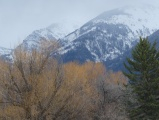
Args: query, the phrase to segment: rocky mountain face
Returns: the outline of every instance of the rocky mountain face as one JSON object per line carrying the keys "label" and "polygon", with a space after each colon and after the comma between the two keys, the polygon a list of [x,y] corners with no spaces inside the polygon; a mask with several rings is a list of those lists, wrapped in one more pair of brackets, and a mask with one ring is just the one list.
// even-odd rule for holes
{"label": "rocky mountain face", "polygon": [[62,39],[62,46],[59,51],[62,56],[63,60],[66,62],[75,60],[76,61],[82,62],[89,61],[101,62],[105,63],[108,69],[110,69],[117,70],[122,68],[121,64],[122,64],[125,57],[131,50],[133,46],[137,43],[140,36],[145,37],[150,35],[154,32],[159,29],[159,22],[157,22],[159,18],[158,11],[159,13],[159,8],[155,8],[151,6],[143,6],[141,7],[125,7],[105,12],[88,22],[78,29],[72,33]]}
{"label": "rocky mountain face", "polygon": [[[25,49],[30,50],[30,49],[38,47],[39,43],[41,43],[41,41],[51,40],[55,41],[59,40],[59,39],[64,37],[76,29],[77,29],[80,24],[79,22],[76,26],[75,22],[74,24],[66,22],[67,23],[55,23],[45,28],[38,30],[33,31],[30,35],[28,35],[18,47],[21,46],[23,46]],[[0,56],[1,58],[5,58],[5,59],[9,57],[11,60],[12,56],[12,50],[10,49],[8,49],[0,47]]]}
{"label": "rocky mountain face", "polygon": [[148,39],[151,41],[149,42],[152,42],[156,41],[158,46],[159,46],[159,30],[158,30],[149,36],[148,35]]}
{"label": "rocky mountain face", "polygon": [[37,47],[40,42],[40,41],[45,40],[51,40],[56,41],[64,37],[76,29],[77,29],[78,25],[71,25],[68,23],[56,23],[54,24],[53,24],[45,28],[38,30],[33,31],[31,34],[26,37],[26,39],[24,39],[22,44],[20,45],[23,45],[26,49],[30,49],[36,47]]}
{"label": "rocky mountain face", "polygon": [[32,48],[37,47],[41,40],[59,40],[61,45],[60,49],[58,51],[62,58],[64,62],[75,61],[82,63],[86,61],[102,62],[106,65],[107,69],[111,69],[116,71],[123,69],[123,61],[125,60],[126,56],[130,56],[132,47],[137,43],[140,36],[143,37],[151,36],[149,37],[151,40],[158,39],[156,37],[158,34],[159,24],[158,19],[159,21],[159,8],[148,6],[130,7],[126,7],[120,8],[105,12],[93,19],[77,29],[77,27],[69,27],[72,25],[66,24],[64,25],[54,24],[46,28],[35,31],[26,38],[21,45],[28,49]]}
{"label": "rocky mountain face", "polygon": [[5,59],[10,60],[12,56],[11,57],[12,49],[9,49],[1,47],[0,48],[0,59]]}

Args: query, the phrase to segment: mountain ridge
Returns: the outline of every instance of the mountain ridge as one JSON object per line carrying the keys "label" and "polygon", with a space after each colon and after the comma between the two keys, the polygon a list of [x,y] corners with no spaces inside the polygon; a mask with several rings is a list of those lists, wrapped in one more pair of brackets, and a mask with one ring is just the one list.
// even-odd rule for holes
{"label": "mountain ridge", "polygon": [[[37,30],[35,31],[26,38],[21,45],[24,45],[28,49],[33,47],[37,47],[40,40],[52,40],[59,41],[61,45],[58,51],[62,58],[63,62],[78,61],[82,63],[87,61],[102,62],[106,65],[107,68],[114,70],[119,70],[122,63],[133,47],[137,43],[140,36],[145,37],[149,36],[154,33],[159,29],[159,22],[157,22],[159,18],[159,8],[154,7],[150,6],[138,7],[134,7],[125,7],[119,8],[104,12],[86,23],[77,29],[73,27],[68,30],[67,27],[69,24],[64,27],[57,27],[60,25],[54,24],[50,26],[43,29]],[[69,31],[66,35],[65,31]]]}
{"label": "mountain ridge", "polygon": [[[87,61],[104,62],[112,61],[119,58],[121,56],[128,50],[129,50],[137,43],[140,36],[145,37],[149,36],[151,34],[159,29],[159,23],[157,22],[159,18],[158,11],[159,13],[159,8],[153,8],[151,5],[149,8],[145,7],[144,9],[139,7],[128,7],[120,8],[105,12],[101,14],[95,18],[91,20],[78,29],[61,40],[63,43],[62,47],[59,51],[62,56],[64,61],[67,62],[80,59],[79,61]],[[85,57],[82,57],[83,53]],[[112,67],[106,66],[110,68]],[[111,68],[114,69],[116,68]]]}

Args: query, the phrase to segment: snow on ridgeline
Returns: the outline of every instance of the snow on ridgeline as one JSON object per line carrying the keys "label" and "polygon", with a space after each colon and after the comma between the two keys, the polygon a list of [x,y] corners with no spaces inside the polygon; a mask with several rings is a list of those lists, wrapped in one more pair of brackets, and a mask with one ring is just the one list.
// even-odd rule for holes
{"label": "snow on ridgeline", "polygon": [[80,28],[78,27],[82,24],[80,23],[72,23],[65,21],[67,22],[59,23],[54,23],[51,25],[45,28],[33,31],[31,34],[26,37],[26,39],[24,39],[22,45],[26,48],[28,49],[34,47],[38,46],[38,45],[41,39],[42,40],[55,40],[55,41],[60,39],[64,37],[78,28]]}
{"label": "snow on ridgeline", "polygon": [[29,40],[38,41],[40,38],[51,39],[53,38],[57,40],[62,38],[64,37],[78,28],[79,28],[80,24],[81,25],[80,23],[76,25],[74,24],[76,23],[72,24],[67,22],[65,23],[54,23],[47,27],[42,29],[33,31],[28,37],[27,35],[27,38],[23,41],[28,41],[26,40],[31,41]]}
{"label": "snow on ridgeline", "polygon": [[[72,34],[64,38],[64,41],[67,42],[71,42],[77,38],[94,30],[96,30],[95,29],[94,25],[99,24],[112,24],[117,25],[121,24],[127,26],[129,30],[130,29],[133,34],[129,34],[129,38],[133,38],[131,39],[133,40],[141,36],[145,37],[148,36],[154,32],[159,29],[159,21],[158,23],[159,17],[159,8],[149,5],[142,5],[138,6],[128,6],[107,11],[101,14],[95,18],[88,22],[88,23],[92,22],[93,24],[91,29],[90,30],[90,26],[84,25],[82,27]],[[86,31],[83,33],[82,31],[82,33],[80,32],[81,30]],[[107,33],[108,32],[104,30],[103,33]]]}
{"label": "snow on ridgeline", "polygon": [[11,54],[12,50],[13,49],[9,49],[1,47],[0,48],[0,56],[4,55],[8,55]]}
{"label": "snow on ridgeline", "polygon": [[121,8],[116,9],[111,11],[106,12],[94,19],[93,22],[95,24],[99,23],[116,24],[123,24],[129,27],[137,38],[139,36],[143,36],[145,37],[151,34],[157,30],[158,28],[159,30],[159,21],[158,23],[159,15],[159,8],[149,5],[143,5],[141,6],[128,6]]}
{"label": "snow on ridgeline", "polygon": [[[107,11],[101,14],[95,18],[91,20],[75,31],[65,37],[61,40],[63,44],[62,48],[60,48],[59,53],[64,56],[64,60],[69,61],[80,59],[82,61],[88,60],[92,60],[97,62],[101,62],[104,61],[104,62],[116,59],[122,55],[128,50],[132,48],[136,43],[138,40],[140,36],[145,37],[149,36],[150,35],[159,29],[159,21],[158,23],[159,17],[159,8],[148,5],[143,5],[139,6],[129,6]],[[82,57],[81,54],[85,54]]]}

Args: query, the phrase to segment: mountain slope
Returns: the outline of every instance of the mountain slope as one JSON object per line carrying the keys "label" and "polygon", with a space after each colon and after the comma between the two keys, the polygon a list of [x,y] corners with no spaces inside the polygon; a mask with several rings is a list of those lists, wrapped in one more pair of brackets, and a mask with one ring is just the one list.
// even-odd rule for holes
{"label": "mountain slope", "polygon": [[[81,62],[89,61],[89,60],[97,62],[102,62],[106,63],[108,69],[109,68],[115,70],[116,68],[116,64],[115,62],[121,61],[122,62],[123,55],[128,51],[138,42],[139,36],[145,37],[148,36],[154,32],[158,29],[159,29],[159,21],[158,23],[159,15],[159,8],[157,8],[150,6],[143,6],[141,7],[125,7],[105,12],[85,24],[80,28],[67,36],[63,39],[61,40],[62,44],[62,49],[61,47],[59,51],[62,56],[63,60],[66,62],[75,60]],[[113,62],[114,61],[113,65],[111,62]]]}
{"label": "mountain slope", "polygon": [[24,39],[22,44],[20,45],[22,45],[27,49],[33,48],[38,46],[39,42],[42,40],[53,40],[57,41],[58,39],[62,38],[68,34],[78,28],[76,27],[79,25],[74,26],[76,25],[71,25],[68,23],[57,23],[53,24],[45,28],[38,30],[33,31],[30,35],[25,38],[27,39]]}
{"label": "mountain slope", "polygon": [[10,54],[12,50],[10,49],[5,48],[1,47],[0,48],[0,55],[5,55]]}
{"label": "mountain slope", "polygon": [[11,57],[12,49],[8,49],[6,48],[0,47],[0,58],[4,59],[11,60]]}
{"label": "mountain slope", "polygon": [[149,41],[152,42],[156,41],[158,46],[159,46],[159,30],[158,30],[149,36],[148,37]]}
{"label": "mountain slope", "polygon": [[74,61],[78,61],[82,63],[86,61],[102,62],[106,65],[108,69],[119,70],[122,68],[121,64],[122,64],[126,56],[130,54],[132,47],[138,42],[139,36],[145,37],[150,35],[159,29],[159,21],[158,23],[159,15],[159,8],[143,5],[145,6],[133,7],[124,7],[105,12],[93,19],[88,22],[78,29],[72,25],[66,23],[58,24],[53,24],[50,26],[43,29],[37,30],[35,31],[26,38],[21,45],[28,49],[37,47],[41,40],[60,40],[61,46],[59,52],[61,55],[64,62]]}

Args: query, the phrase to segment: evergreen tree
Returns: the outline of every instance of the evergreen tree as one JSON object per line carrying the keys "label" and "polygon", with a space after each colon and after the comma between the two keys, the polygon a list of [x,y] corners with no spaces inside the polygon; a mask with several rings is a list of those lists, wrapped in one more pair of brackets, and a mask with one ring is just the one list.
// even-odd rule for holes
{"label": "evergreen tree", "polygon": [[156,42],[155,42],[152,44],[149,42],[147,38],[140,38],[140,40],[139,42],[132,51],[132,58],[127,58],[126,64],[125,62],[124,65],[127,70],[128,71],[123,72],[126,77],[128,77],[129,81],[128,87],[131,88],[132,94],[134,94],[133,103],[131,99],[131,103],[129,104],[129,114],[131,119],[134,120],[159,120],[159,53],[157,49],[156,48]]}

